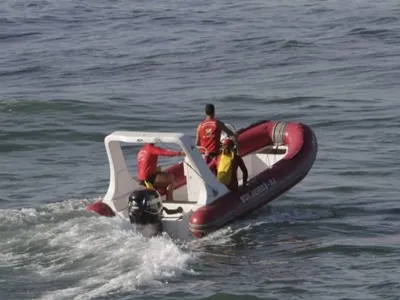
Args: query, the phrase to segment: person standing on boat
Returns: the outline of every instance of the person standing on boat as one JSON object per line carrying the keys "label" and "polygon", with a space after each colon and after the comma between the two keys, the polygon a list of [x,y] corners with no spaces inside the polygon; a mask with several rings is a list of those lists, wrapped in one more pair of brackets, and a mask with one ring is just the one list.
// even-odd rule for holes
{"label": "person standing on boat", "polygon": [[222,148],[220,154],[216,157],[210,162],[209,166],[212,171],[217,174],[217,179],[222,183],[226,185],[229,190],[234,191],[238,190],[238,184],[237,171],[239,166],[243,174],[243,187],[246,187],[248,178],[248,171],[246,166],[242,158],[236,153],[232,139],[226,138],[223,143]]}
{"label": "person standing on boat", "polygon": [[181,156],[185,156],[185,153],[181,151],[174,151],[161,148],[154,145],[154,143],[147,143],[140,149],[137,155],[138,173],[138,180],[140,184],[144,186],[148,186],[148,183],[156,189],[167,189],[167,194],[166,201],[174,201],[173,196],[174,184],[174,178],[173,174],[168,173],[160,171],[157,166],[158,160],[158,156],[166,156],[170,157]]}
{"label": "person standing on boat", "polygon": [[213,104],[207,104],[205,107],[205,112],[206,116],[204,120],[198,125],[196,135],[196,146],[200,147],[200,152],[205,155],[205,159],[208,164],[211,160],[211,159],[217,156],[220,150],[220,146],[221,132],[224,131],[230,138],[236,139],[236,134],[229,129],[224,123],[220,121],[215,118],[215,108]]}

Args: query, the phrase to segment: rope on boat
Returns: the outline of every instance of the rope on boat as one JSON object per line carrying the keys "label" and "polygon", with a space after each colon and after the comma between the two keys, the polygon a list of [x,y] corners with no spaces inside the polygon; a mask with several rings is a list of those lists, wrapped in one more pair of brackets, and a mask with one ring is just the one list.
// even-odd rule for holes
{"label": "rope on boat", "polygon": [[286,122],[282,122],[278,121],[274,126],[273,130],[272,131],[272,135],[271,137],[274,144],[275,145],[279,146],[284,144],[284,136],[287,124]]}
{"label": "rope on boat", "polygon": [[[273,144],[272,150],[275,150],[274,156],[274,160],[273,164],[275,164],[277,161],[277,153],[280,145],[284,145],[284,137],[287,124],[286,122],[282,122],[278,121],[279,122],[276,122],[272,130],[272,134],[271,137]],[[270,163],[269,161],[269,157],[268,159],[268,163]]]}

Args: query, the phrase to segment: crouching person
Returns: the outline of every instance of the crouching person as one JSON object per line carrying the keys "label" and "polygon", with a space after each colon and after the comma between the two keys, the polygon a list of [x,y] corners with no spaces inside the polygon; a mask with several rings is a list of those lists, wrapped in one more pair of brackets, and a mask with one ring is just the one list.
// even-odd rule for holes
{"label": "crouching person", "polygon": [[214,157],[209,166],[216,174],[218,180],[222,183],[226,185],[229,190],[234,191],[238,190],[238,184],[237,171],[239,166],[243,174],[243,187],[247,186],[248,175],[248,171],[245,165],[243,159],[239,155],[235,153],[233,140],[226,138],[222,145],[221,151],[218,156]]}
{"label": "crouching person", "polygon": [[174,151],[161,148],[154,145],[154,143],[147,143],[140,149],[137,155],[138,171],[138,180],[141,185],[157,189],[167,189],[166,201],[174,201],[173,194],[175,183],[173,174],[163,172],[157,167],[158,161],[158,156],[166,156],[170,157],[179,156],[185,156],[185,153],[181,151]]}

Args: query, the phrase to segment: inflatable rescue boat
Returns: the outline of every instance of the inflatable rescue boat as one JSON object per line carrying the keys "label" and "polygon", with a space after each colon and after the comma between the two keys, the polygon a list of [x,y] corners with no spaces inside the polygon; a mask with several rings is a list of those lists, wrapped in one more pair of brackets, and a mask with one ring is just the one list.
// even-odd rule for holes
{"label": "inflatable rescue boat", "polygon": [[[174,238],[185,240],[192,238],[200,238],[269,203],[301,181],[309,172],[316,158],[318,146],[316,136],[310,127],[302,123],[262,120],[237,131],[237,150],[248,170],[248,181],[246,187],[242,187],[242,172],[238,169],[239,190],[235,192],[228,190],[226,186],[219,181],[208,166],[192,138],[183,133],[147,132],[115,131],[106,137],[105,142],[110,168],[110,181],[108,190],[103,200],[90,204],[87,209],[104,216],[113,217],[117,215],[138,226],[156,224],[157,231],[164,231]],[[175,202],[165,202],[165,191],[153,191],[139,185],[127,167],[120,143],[140,144],[155,143],[161,147],[166,144],[174,144],[187,154],[183,160],[163,170],[173,174],[176,182],[174,193]],[[221,140],[227,137],[222,136]]]}

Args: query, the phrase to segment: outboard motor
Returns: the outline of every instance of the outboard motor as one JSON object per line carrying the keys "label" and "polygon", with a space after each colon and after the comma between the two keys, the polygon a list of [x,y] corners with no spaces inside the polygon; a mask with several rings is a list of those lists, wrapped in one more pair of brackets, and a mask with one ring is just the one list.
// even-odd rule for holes
{"label": "outboard motor", "polygon": [[162,201],[159,194],[154,190],[145,188],[141,188],[132,192],[130,196],[129,195],[128,208],[129,218],[132,225],[135,225],[136,229],[143,235],[147,237],[155,236],[161,234],[163,230],[162,222],[161,221],[163,210],[163,206]]}

